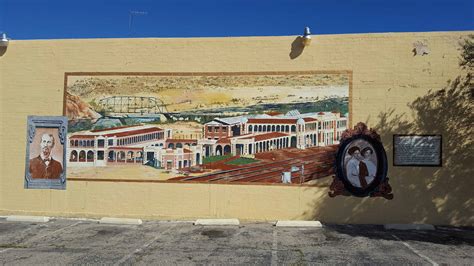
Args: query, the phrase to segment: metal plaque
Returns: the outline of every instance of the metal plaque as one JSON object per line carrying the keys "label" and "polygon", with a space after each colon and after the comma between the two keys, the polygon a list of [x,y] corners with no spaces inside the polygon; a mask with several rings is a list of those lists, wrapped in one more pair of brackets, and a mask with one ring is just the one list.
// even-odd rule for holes
{"label": "metal plaque", "polygon": [[442,139],[441,135],[394,135],[393,142],[394,148],[393,150],[394,166],[442,166]]}

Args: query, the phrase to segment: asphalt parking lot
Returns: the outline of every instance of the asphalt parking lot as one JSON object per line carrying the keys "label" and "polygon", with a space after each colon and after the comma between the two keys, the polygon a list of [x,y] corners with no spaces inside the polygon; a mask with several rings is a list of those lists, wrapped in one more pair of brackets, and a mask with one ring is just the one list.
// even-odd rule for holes
{"label": "asphalt parking lot", "polygon": [[276,265],[335,264],[437,264],[470,265],[474,264],[474,228],[437,227],[435,231],[411,231],[385,230],[383,226],[371,225],[326,225],[322,228],[298,228],[276,227],[269,223],[244,223],[239,226],[195,226],[190,222],[145,221],[142,225],[106,225],[91,221],[55,219],[47,223],[9,222],[0,218],[0,264],[12,265],[91,264],[144,264],[253,264]]}

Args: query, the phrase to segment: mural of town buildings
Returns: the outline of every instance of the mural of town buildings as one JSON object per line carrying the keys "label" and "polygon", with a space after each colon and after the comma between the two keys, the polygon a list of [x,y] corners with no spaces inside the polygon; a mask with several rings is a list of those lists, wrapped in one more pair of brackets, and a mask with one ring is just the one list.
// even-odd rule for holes
{"label": "mural of town buildings", "polygon": [[118,74],[92,73],[67,74],[64,109],[69,121],[67,150],[68,166],[68,178],[164,180],[168,182],[196,182],[272,184],[276,183],[299,184],[308,184],[333,174],[335,154],[341,133],[349,126],[349,115],[350,73],[326,73],[309,72],[305,73],[231,73],[227,74],[149,73],[141,75],[122,73]]}

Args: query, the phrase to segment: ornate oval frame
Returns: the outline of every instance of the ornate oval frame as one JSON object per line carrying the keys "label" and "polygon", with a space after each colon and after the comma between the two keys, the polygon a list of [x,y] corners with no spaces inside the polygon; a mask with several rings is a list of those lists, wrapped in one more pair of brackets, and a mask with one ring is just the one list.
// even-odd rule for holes
{"label": "ornate oval frame", "polygon": [[[360,122],[352,129],[348,129],[342,134],[338,151],[336,156],[335,171],[336,174],[330,187],[329,197],[333,197],[340,195],[362,197],[383,197],[387,199],[393,199],[392,189],[388,183],[388,179],[387,175],[388,169],[388,163],[385,150],[378,134],[372,129],[368,129],[366,125]],[[353,142],[360,140],[368,142],[373,147],[375,155],[377,159],[376,174],[373,181],[369,183],[367,187],[364,188],[355,186],[348,180],[346,173],[346,168],[344,164],[344,160],[348,149]]]}

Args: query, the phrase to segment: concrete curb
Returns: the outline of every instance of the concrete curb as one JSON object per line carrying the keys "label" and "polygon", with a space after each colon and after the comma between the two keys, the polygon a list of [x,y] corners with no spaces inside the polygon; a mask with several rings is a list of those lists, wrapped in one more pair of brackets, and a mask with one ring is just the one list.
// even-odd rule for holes
{"label": "concrete curb", "polygon": [[140,219],[134,219],[120,218],[108,217],[104,217],[99,220],[100,225],[101,224],[114,224],[133,225],[140,225],[142,224],[142,220]]}
{"label": "concrete curb", "polygon": [[321,228],[322,226],[322,224],[318,221],[277,221],[275,225],[275,226],[280,227],[314,227]]}
{"label": "concrete curb", "polygon": [[194,223],[194,225],[240,225],[240,221],[237,219],[197,219]]}
{"label": "concrete curb", "polygon": [[6,219],[7,221],[18,222],[27,222],[40,223],[44,223],[49,222],[50,217],[40,216],[23,216],[14,215],[10,216],[7,216]]}
{"label": "concrete curb", "polygon": [[59,220],[67,220],[76,221],[93,222],[97,223],[101,220],[97,219],[83,218],[77,218],[71,217],[73,218],[67,217],[54,217],[54,219]]}
{"label": "concrete curb", "polygon": [[429,224],[385,224],[384,227],[385,229],[390,230],[435,230],[435,228],[433,225]]}

